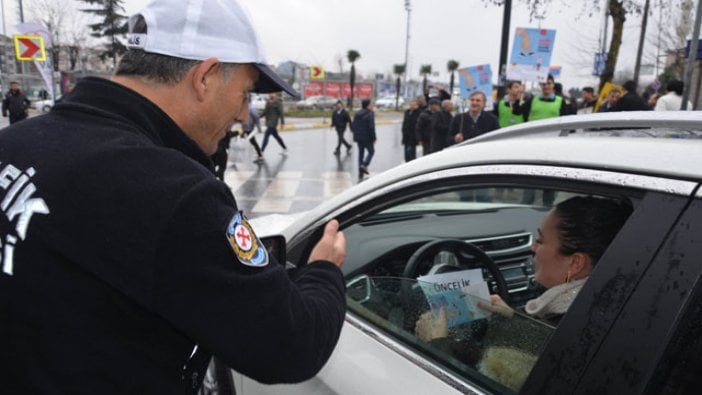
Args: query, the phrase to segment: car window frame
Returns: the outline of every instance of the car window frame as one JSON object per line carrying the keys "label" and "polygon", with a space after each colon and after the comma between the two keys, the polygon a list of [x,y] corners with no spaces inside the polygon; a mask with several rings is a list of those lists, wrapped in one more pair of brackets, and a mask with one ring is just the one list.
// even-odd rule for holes
{"label": "car window frame", "polygon": [[[657,254],[689,202],[689,196],[678,196],[652,191],[648,191],[625,225],[610,245],[577,298],[561,321],[522,389],[522,394],[540,394],[546,389],[555,393],[570,393],[586,385],[586,378],[596,376],[594,383],[602,383],[603,375],[602,365],[620,355],[609,353],[605,347],[621,350],[616,346],[621,337],[609,337],[621,322],[629,322],[621,316],[641,291],[641,282],[650,268],[655,264]],[[631,245],[636,245],[637,249],[632,252]],[[640,262],[632,265],[631,260]],[[643,360],[636,364],[645,364]],[[629,386],[626,392],[632,392]]]}
{"label": "car window frame", "polygon": [[[570,168],[568,174],[564,174],[564,169],[554,166],[524,165],[485,165],[439,170],[434,172],[413,177],[385,187],[336,209],[316,221],[315,225],[306,231],[300,232],[289,244],[289,256],[295,261],[299,261],[304,256],[308,256],[316,240],[321,236],[323,225],[332,218],[338,218],[342,229],[363,218],[391,206],[426,195],[426,188],[429,184],[433,193],[454,190],[458,188],[474,188],[503,186],[508,187],[516,186],[537,189],[551,189],[593,194],[603,196],[627,196],[644,200],[651,192],[659,196],[670,196],[659,191],[665,191],[684,196],[692,192],[696,184],[688,181],[672,180],[655,176],[630,174],[592,169]],[[531,377],[542,377],[547,368],[541,364],[545,358],[539,357],[523,389],[529,384],[532,386],[539,381]],[[419,359],[425,359],[419,352],[404,344],[405,349],[402,354],[408,359],[412,354]],[[552,338],[546,345],[542,356],[551,353]],[[578,325],[579,319],[573,314],[566,314],[572,316],[570,325]],[[567,334],[571,331],[557,329],[554,335],[560,332]],[[475,384],[460,377],[464,384]],[[647,188],[652,188],[657,191],[652,192]],[[362,319],[356,315],[356,320]]]}

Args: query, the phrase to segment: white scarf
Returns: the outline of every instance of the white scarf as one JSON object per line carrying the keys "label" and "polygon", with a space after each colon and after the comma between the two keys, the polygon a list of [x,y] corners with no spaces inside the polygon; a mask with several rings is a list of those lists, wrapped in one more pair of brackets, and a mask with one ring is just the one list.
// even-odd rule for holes
{"label": "white scarf", "polygon": [[543,318],[552,315],[560,315],[565,313],[581,289],[588,277],[582,279],[571,281],[567,283],[560,284],[549,289],[537,298],[530,300],[526,303],[525,310],[529,315]]}

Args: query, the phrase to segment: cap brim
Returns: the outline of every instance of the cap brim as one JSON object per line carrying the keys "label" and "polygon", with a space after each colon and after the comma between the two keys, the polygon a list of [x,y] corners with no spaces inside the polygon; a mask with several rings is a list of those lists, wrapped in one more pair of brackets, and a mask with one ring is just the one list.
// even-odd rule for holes
{"label": "cap brim", "polygon": [[254,92],[259,93],[270,93],[283,91],[296,98],[300,97],[299,93],[297,92],[286,82],[271,69],[267,65],[259,63],[255,63],[254,66],[259,70],[260,74],[259,78],[254,87]]}

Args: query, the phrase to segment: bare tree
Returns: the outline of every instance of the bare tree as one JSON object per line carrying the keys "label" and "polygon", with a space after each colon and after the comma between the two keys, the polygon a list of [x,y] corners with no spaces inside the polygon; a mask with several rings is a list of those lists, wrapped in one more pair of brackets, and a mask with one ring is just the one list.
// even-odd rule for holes
{"label": "bare tree", "polygon": [[31,18],[45,26],[52,36],[52,43],[51,54],[55,71],[59,70],[61,56],[68,56],[70,69],[74,70],[80,51],[88,44],[87,40],[88,36],[87,25],[85,14],[77,13],[72,3],[59,2],[52,0],[33,0],[28,8],[28,12]]}

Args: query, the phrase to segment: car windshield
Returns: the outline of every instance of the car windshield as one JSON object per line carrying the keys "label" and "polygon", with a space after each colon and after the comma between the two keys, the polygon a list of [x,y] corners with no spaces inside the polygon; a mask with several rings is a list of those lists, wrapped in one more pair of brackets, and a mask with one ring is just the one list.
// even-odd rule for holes
{"label": "car windshield", "polygon": [[488,310],[491,301],[465,293],[465,289],[457,289],[450,284],[389,277],[371,277],[362,275],[347,281],[347,300],[349,310],[415,349],[419,349],[433,361],[493,390],[500,391],[509,390],[518,392],[526,379],[554,328],[549,325],[507,308]]}

